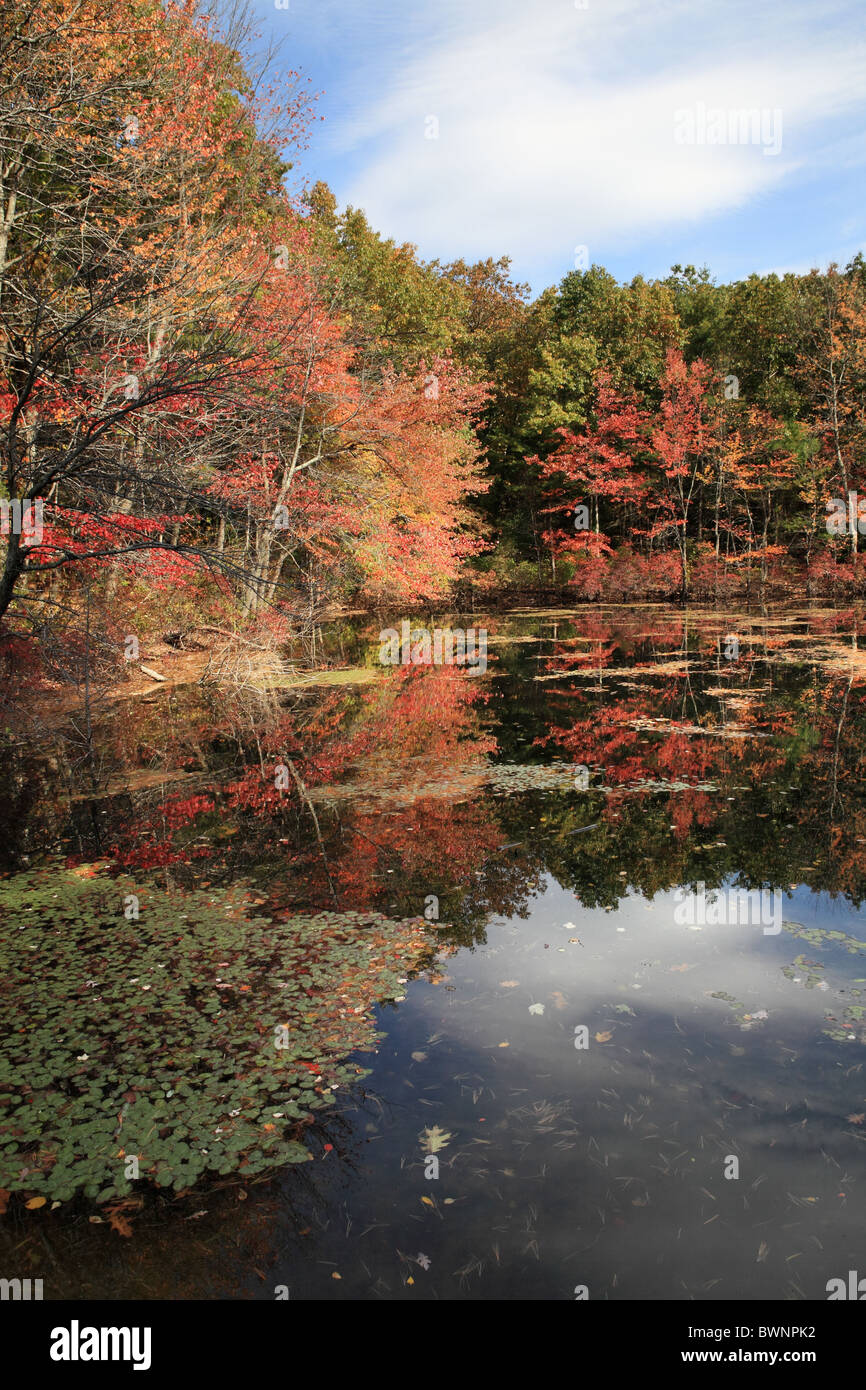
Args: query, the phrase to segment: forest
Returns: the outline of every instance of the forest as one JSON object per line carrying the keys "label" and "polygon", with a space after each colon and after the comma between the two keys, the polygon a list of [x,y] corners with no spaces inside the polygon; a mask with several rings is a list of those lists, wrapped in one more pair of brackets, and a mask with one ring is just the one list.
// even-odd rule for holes
{"label": "forest", "polygon": [[[7,0],[0,31],[0,1296],[75,1311],[127,1301],[140,1322],[183,1330],[170,1357],[155,1336],[153,1358],[200,1374],[231,1345],[257,1346],[236,1309],[252,1301],[586,1301],[643,1305],[682,1304],[675,1360],[697,1302],[826,1301],[859,1284],[866,1011],[866,953],[866,261],[847,124],[832,165],[798,146],[805,118],[792,95],[776,97],[753,29],[760,142],[741,141],[747,41],[738,31],[720,93],[699,61],[720,21],[707,7],[478,0],[412,8],[385,0]],[[663,118],[675,68],[701,114],[730,99],[724,147],[649,128],[647,64]],[[778,9],[772,43],[803,29],[819,101],[842,110],[842,63],[820,65],[812,18]],[[494,149],[487,106],[503,75],[528,74]],[[609,232],[639,158],[652,196]],[[220,1315],[199,1337],[186,1320],[193,1301]],[[830,211],[808,218],[820,174]],[[574,130],[596,131],[563,169]]]}
{"label": "forest", "polygon": [[863,591],[858,490],[866,420],[866,262],[716,284],[708,268],[674,265],[668,277],[619,283],[599,264],[577,267],[536,297],[512,278],[508,255],[440,264],[384,237],[302,166],[316,95],[301,76],[243,65],[246,31],[218,35],[192,4],[52,2],[11,4],[2,27],[3,98],[0,119],[0,401],[3,459],[1,608],[6,659],[58,676],[58,648],[122,654],[125,638],[204,625],[279,640],[340,609],[398,603],[410,609],[458,598],[558,591],[572,600],[723,598],[742,593],[850,595]]}

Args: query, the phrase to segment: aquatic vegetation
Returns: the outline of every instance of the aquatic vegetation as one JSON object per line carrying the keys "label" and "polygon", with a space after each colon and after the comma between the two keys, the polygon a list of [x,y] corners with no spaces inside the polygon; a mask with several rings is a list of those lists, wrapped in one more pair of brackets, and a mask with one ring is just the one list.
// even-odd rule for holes
{"label": "aquatic vegetation", "polygon": [[402,996],[405,976],[429,949],[421,921],[393,922],[374,912],[328,912],[277,920],[248,915],[250,903],[243,890],[179,893],[96,875],[93,869],[24,872],[0,884],[0,1188],[66,1202],[79,1192],[99,1202],[130,1193],[136,1179],[178,1191],[190,1188],[207,1173],[252,1175],[312,1157],[298,1137],[317,1111],[333,1103],[333,1091],[366,1073],[348,1055],[374,1049],[379,1038],[371,1012],[377,1001]]}
{"label": "aquatic vegetation", "polygon": [[[807,927],[795,922],[785,921],[782,926],[785,931],[798,938],[807,941],[812,945],[833,944],[843,947],[850,955],[866,951],[866,942],[838,930],[832,930],[816,927]],[[797,957],[798,963],[802,958]]]}

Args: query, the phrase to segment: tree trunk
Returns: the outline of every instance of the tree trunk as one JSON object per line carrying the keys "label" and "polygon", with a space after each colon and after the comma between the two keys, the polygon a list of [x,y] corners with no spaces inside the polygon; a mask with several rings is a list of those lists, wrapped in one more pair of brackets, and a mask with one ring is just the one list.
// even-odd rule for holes
{"label": "tree trunk", "polygon": [[12,600],[17,583],[23,571],[25,557],[21,545],[21,537],[10,532],[8,539],[8,549],[2,575],[0,579],[0,619],[4,616]]}

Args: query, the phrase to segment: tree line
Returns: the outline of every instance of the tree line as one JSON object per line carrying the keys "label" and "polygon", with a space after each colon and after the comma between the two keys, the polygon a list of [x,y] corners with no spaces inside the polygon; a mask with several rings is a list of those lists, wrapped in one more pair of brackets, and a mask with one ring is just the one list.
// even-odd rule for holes
{"label": "tree line", "polygon": [[562,583],[584,598],[731,592],[745,584],[856,588],[861,582],[857,510],[866,405],[866,264],[859,253],[847,267],[715,284],[708,270],[674,266],[667,278],[620,283],[599,265],[574,270],[535,298],[512,277],[509,257],[439,263],[376,233],[360,209],[342,209],[323,182],[292,188],[315,113],[314,97],[300,75],[259,65],[242,11],[219,30],[191,4],[144,0],[11,0],[0,23],[0,404],[3,495],[0,612],[8,637],[33,637],[92,603],[119,632],[159,622],[252,622],[281,634],[334,602],[413,603],[440,599],[468,581],[482,592]]}

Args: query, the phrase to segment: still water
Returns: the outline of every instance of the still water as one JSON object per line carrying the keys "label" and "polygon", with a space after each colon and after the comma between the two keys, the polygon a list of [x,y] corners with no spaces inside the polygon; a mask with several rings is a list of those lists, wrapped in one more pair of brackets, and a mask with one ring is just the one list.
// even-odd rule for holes
{"label": "still water", "polygon": [[[859,610],[713,613],[648,606],[450,617],[487,633],[487,670],[379,664],[379,629],[400,618],[335,626],[323,635],[336,684],[188,686],[102,708],[89,741],[77,724],[11,740],[7,764],[0,929],[6,955],[0,1080],[4,1263],[45,1280],[45,1297],[333,1299],[826,1299],[826,1281],[865,1266],[863,1170],[866,1131],[866,798],[866,662],[858,652]],[[249,1165],[241,1138],[215,1174],[207,1168],[240,1110],[275,1136],[289,1122],[277,1079],[266,1075],[255,1100],[204,1084],[216,1064],[200,1046],[190,1066],[165,1020],[191,1008],[245,1026],[256,1012],[264,1049],[274,1020],[255,984],[266,957],[288,1037],[321,1028],[302,1055],[345,1064],[340,1072],[306,1061],[310,1088],[330,1103],[289,1128],[296,1158],[276,1173]],[[115,1038],[103,1064],[97,1010],[78,1019],[68,997],[110,998],[113,974],[138,987],[151,948],[166,979],[162,1014],[128,1004],[135,1046],[175,1067],[200,1130],[169,1107],[179,1083],[160,1080],[159,1116],[139,1133],[162,1136],[154,1173],[180,1162],[174,1136],[184,1134],[183,1179],[152,1193],[145,1177],[97,1194],[152,1095]],[[78,911],[74,962],[45,950],[52,919],[33,896],[34,870],[171,896],[172,957],[143,912],[108,955],[103,924]],[[224,960],[188,963],[179,904],[242,890],[245,902]],[[299,996],[279,974],[281,941],[317,912],[315,932],[338,930],[340,944]],[[72,1136],[87,1090],[92,1154]],[[23,950],[34,950],[29,987],[9,988]],[[19,1042],[53,1030],[35,1062]],[[35,959],[48,963],[37,990]]]}

